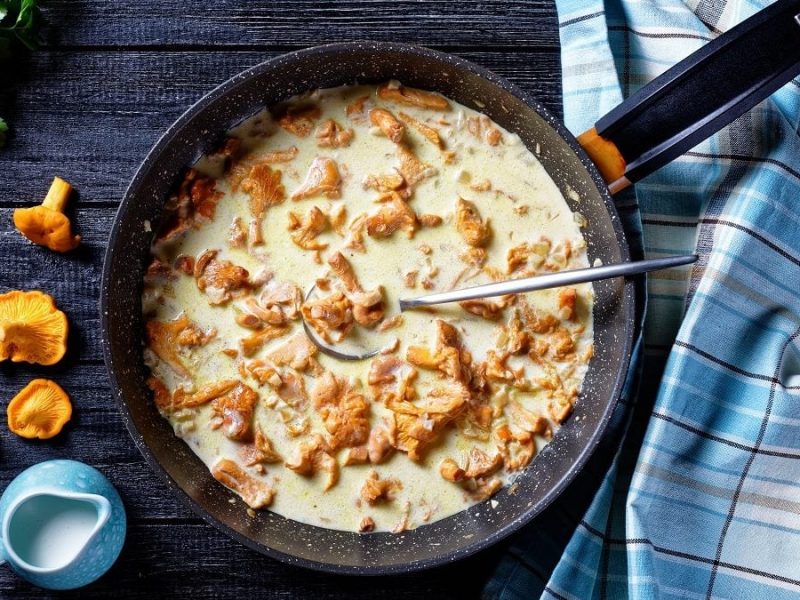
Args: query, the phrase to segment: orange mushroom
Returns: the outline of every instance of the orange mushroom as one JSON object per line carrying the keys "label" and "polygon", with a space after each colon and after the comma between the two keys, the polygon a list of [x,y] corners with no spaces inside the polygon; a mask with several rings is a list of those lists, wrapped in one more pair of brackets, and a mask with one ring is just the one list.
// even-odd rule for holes
{"label": "orange mushroom", "polygon": [[7,409],[8,425],[10,430],[19,436],[30,439],[49,439],[58,434],[70,419],[72,414],[72,405],[66,392],[55,382],[45,379],[35,379],[22,389],[10,402]]}
{"label": "orange mushroom", "polygon": [[38,206],[27,208],[16,209],[13,214],[13,220],[16,228],[27,238],[36,244],[45,246],[52,250],[59,252],[66,252],[75,248],[80,242],[80,236],[72,236],[70,219],[63,213],[64,207],[72,191],[72,186],[61,178],[55,177],[44,201]]}
{"label": "orange mushroom", "polygon": [[68,326],[66,315],[56,307],[52,297],[39,291],[31,291],[25,292],[16,290],[0,295],[0,362],[9,359],[13,362],[25,362],[49,365],[57,363],[65,355]]}

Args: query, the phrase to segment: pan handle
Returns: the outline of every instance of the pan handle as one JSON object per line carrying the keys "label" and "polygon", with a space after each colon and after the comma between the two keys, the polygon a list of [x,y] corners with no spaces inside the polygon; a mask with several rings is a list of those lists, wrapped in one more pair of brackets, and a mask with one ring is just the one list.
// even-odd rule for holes
{"label": "pan handle", "polygon": [[681,155],[744,113],[800,73],[800,0],[778,0],[707,44],[639,90],[596,122],[594,127],[578,136],[578,140],[600,171],[613,195]]}

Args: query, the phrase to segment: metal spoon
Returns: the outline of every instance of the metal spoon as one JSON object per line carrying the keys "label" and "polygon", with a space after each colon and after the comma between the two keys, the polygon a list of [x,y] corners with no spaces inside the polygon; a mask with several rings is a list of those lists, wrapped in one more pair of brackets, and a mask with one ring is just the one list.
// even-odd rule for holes
{"label": "metal spoon", "polygon": [[[630,276],[694,263],[698,258],[696,254],[678,256],[629,262],[553,273],[480,285],[463,289],[437,293],[406,299],[399,299],[400,310],[404,311],[419,307],[535,291],[625,276]],[[327,345],[303,319],[305,331],[314,344],[324,353],[341,360],[363,360],[378,355],[380,349],[356,353],[343,352]],[[313,286],[306,296],[306,300],[310,298],[317,286]]]}

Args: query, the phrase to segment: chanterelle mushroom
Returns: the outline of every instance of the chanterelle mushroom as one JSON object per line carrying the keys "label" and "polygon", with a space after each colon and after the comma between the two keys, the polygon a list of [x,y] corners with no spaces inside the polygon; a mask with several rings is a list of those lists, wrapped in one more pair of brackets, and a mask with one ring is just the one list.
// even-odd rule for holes
{"label": "chanterelle mushroom", "polygon": [[81,238],[72,234],[70,221],[63,211],[72,189],[71,185],[59,177],[55,177],[47,194],[41,205],[28,208],[14,209],[13,220],[16,228],[27,238],[36,244],[45,246],[52,250],[59,252],[66,252],[75,248],[79,243]]}
{"label": "chanterelle mushroom", "polygon": [[72,406],[68,396],[62,388],[53,381],[44,379],[34,379],[12,399],[7,408],[8,426],[11,431],[25,438],[31,438],[48,439],[58,434],[70,419],[72,414]]}
{"label": "chanterelle mushroom", "polygon": [[0,295],[0,362],[9,359],[13,362],[25,362],[49,365],[57,363],[65,354],[68,326],[66,315],[56,308],[54,301],[50,296],[38,291],[21,292],[16,290]]}

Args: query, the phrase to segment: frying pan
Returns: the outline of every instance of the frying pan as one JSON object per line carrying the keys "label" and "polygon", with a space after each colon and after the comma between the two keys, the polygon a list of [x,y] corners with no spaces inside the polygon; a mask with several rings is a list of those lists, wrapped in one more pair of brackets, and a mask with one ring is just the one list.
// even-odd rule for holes
{"label": "frying pan", "polygon": [[291,53],[257,66],[230,79],[191,107],[157,142],[134,177],[119,208],[106,252],[101,291],[101,313],[105,358],[115,395],[130,435],[154,471],[199,515],[241,543],[285,562],[337,573],[376,574],[413,571],[453,561],[493,544],[523,526],[555,500],[583,466],[600,439],[617,401],[629,364],[637,300],[632,280],[615,280],[595,284],[595,351],[574,414],[510,488],[504,488],[492,499],[450,517],[401,534],[377,533],[363,535],[306,525],[264,510],[249,518],[235,494],[214,481],[204,465],[158,413],[145,383],[146,371],[142,358],[142,323],[140,297],[153,234],[166,199],[187,166],[220,143],[225,131],[259,110],[310,89],[397,79],[407,85],[435,91],[484,113],[510,131],[516,132],[529,149],[539,148],[538,157],[573,209],[581,212],[590,224],[584,229],[590,262],[617,263],[630,259],[628,245],[609,191],[625,187],[678,155],[755,104],[800,71],[800,29],[794,16],[800,12],[800,0],[780,1],[709,44],[637,93],[579,138],[585,149],[543,106],[518,87],[480,67],[457,57],[416,46],[378,43],[334,44]]}

